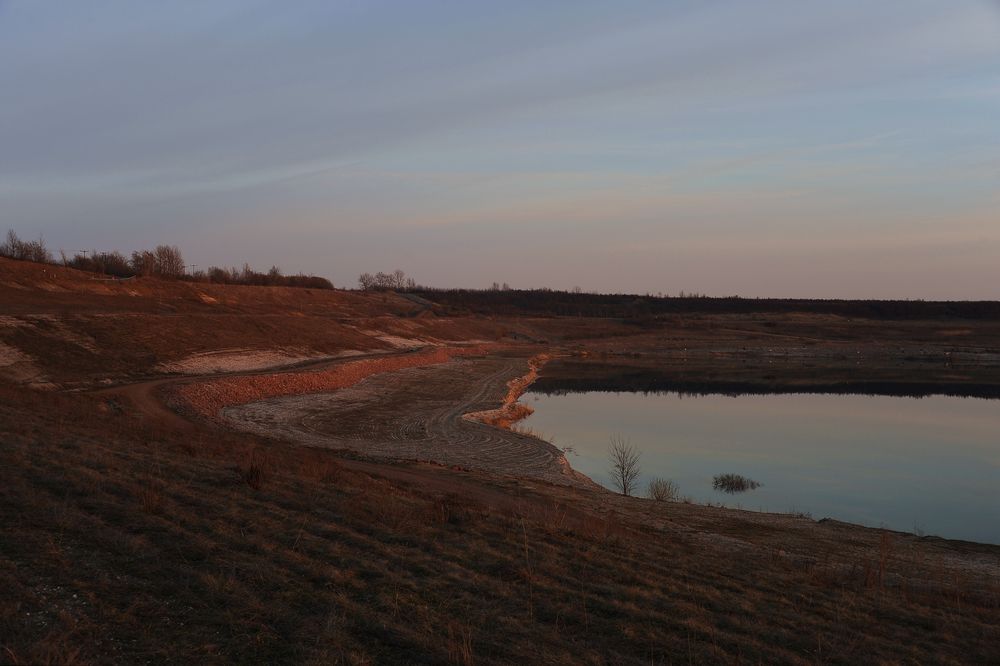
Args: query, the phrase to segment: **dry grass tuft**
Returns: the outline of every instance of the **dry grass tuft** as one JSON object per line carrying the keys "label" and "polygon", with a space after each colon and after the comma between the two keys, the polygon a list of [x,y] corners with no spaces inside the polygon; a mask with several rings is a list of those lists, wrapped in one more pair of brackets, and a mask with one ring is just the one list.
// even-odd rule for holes
{"label": "dry grass tuft", "polygon": [[138,494],[140,506],[145,513],[152,514],[158,514],[162,512],[164,500],[161,490],[155,484],[153,480],[148,480],[139,490]]}
{"label": "dry grass tuft", "polygon": [[471,666],[475,663],[473,650],[472,631],[468,626],[456,622],[449,625],[447,642],[448,652],[448,659],[450,663],[460,666]]}

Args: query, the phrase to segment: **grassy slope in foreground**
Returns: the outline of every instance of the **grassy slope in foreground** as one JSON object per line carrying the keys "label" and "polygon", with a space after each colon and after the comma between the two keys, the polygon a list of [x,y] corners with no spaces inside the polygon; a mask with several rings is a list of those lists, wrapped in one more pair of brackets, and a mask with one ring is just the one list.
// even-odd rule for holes
{"label": "grassy slope in foreground", "polygon": [[[91,395],[31,391],[0,381],[0,648],[0,663],[268,662],[363,663],[581,663],[893,661],[990,663],[1000,660],[1000,593],[997,586],[998,549],[798,519],[626,498],[423,465],[386,465],[209,429],[175,433],[136,418],[130,406]],[[631,350],[636,324],[568,318],[501,321],[430,316],[392,295],[207,286],[144,282],[127,288],[92,283],[81,275],[0,261],[0,302],[5,307],[1,339],[55,381],[90,383],[103,376],[146,375],[158,363],[213,348],[229,348],[238,337],[328,351],[378,344],[377,331],[469,339],[512,332],[538,340],[594,339],[587,344]],[[719,344],[719,319],[671,321],[648,342],[652,349]],[[729,330],[722,344],[773,346],[773,334]],[[918,325],[935,346],[953,324]],[[831,331],[810,316],[802,325]],[[976,326],[966,343],[987,330]],[[866,331],[885,327],[868,321]]]}
{"label": "grassy slope in foreground", "polygon": [[993,661],[1000,657],[1000,601],[995,576],[975,566],[998,561],[996,548],[946,543],[810,521],[757,524],[752,514],[620,498],[428,467],[391,466],[339,459],[331,452],[302,449],[230,434],[179,435],[149,429],[135,418],[81,395],[39,394],[0,388],[0,464],[6,479],[0,490],[0,663],[179,661],[330,662],[573,663],[748,662]]}

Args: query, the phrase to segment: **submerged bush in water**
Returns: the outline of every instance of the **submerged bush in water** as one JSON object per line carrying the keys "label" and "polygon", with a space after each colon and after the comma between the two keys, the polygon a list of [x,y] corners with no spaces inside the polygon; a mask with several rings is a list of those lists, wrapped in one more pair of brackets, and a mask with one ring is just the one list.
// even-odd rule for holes
{"label": "submerged bush in water", "polygon": [[713,479],[713,488],[731,494],[755,489],[763,485],[758,482],[738,474],[728,473],[717,475]]}

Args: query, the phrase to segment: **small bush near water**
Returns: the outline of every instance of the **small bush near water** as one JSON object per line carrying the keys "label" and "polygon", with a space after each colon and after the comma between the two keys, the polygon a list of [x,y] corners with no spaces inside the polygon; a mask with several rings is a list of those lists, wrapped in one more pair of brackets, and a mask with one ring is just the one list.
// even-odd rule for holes
{"label": "small bush near water", "polygon": [[713,479],[713,488],[731,494],[753,490],[761,486],[761,483],[738,474],[728,473],[717,475]]}
{"label": "small bush near water", "polygon": [[676,483],[672,480],[655,477],[649,483],[647,489],[647,494],[649,498],[658,501],[672,501],[678,499],[679,495],[679,489]]}

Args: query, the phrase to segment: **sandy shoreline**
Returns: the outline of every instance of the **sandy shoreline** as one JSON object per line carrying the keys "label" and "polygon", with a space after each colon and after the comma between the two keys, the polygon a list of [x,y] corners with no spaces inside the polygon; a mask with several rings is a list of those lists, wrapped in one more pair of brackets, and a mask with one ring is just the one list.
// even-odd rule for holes
{"label": "sandy shoreline", "polygon": [[519,413],[517,399],[535,378],[544,359],[466,357],[446,363],[414,365],[370,375],[352,385],[333,390],[279,396],[223,407],[220,413],[229,426],[262,435],[273,436],[309,446],[352,450],[373,457],[416,460],[524,478],[542,479],[557,484],[599,488],[593,481],[571,469],[562,451],[546,441],[503,427]]}

